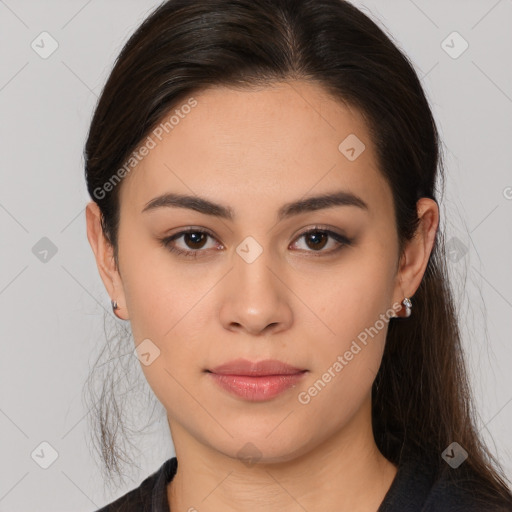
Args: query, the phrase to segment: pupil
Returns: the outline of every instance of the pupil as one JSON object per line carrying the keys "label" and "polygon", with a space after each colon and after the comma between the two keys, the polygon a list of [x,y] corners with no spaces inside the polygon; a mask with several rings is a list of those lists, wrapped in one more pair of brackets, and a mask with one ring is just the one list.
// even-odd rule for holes
{"label": "pupil", "polygon": [[[205,233],[188,233],[186,234],[185,235],[185,240],[187,244],[188,245],[192,245],[193,247],[191,248],[200,248],[201,246],[201,242],[205,240],[197,240],[205,237]],[[194,244],[198,244],[199,246],[200,247],[195,247]]]}
{"label": "pupil", "polygon": [[[309,239],[314,241],[313,242],[313,247],[311,248],[322,248],[325,246],[325,242],[327,238],[327,236],[325,233],[317,232],[309,235]],[[322,240],[319,239],[321,238]]]}

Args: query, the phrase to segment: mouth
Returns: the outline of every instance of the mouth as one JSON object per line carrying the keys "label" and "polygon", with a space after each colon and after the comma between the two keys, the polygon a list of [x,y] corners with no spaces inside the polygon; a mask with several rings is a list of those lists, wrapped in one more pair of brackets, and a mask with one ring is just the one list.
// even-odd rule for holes
{"label": "mouth", "polygon": [[205,371],[221,389],[231,394],[248,401],[259,402],[269,400],[289,389],[296,386],[302,379],[308,370],[295,367],[277,360],[266,360],[258,362],[253,362],[242,359],[238,359]]}

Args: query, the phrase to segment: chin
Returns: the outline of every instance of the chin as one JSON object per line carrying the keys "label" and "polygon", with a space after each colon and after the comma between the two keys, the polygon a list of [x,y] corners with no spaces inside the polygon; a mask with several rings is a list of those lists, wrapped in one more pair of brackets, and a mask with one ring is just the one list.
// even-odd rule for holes
{"label": "chin", "polygon": [[216,443],[211,439],[209,443],[211,447],[222,453],[226,456],[238,460],[248,467],[258,464],[276,464],[289,462],[308,452],[313,447],[313,443],[311,439],[305,439],[299,433],[296,437],[288,431],[284,430],[268,435],[268,430],[266,429],[259,432],[245,433],[238,434],[232,431],[234,438],[224,439],[222,443]]}

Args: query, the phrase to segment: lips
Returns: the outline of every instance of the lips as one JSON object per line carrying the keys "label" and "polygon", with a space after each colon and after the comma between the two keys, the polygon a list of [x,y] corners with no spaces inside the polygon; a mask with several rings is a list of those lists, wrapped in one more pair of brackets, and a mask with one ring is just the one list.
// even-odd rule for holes
{"label": "lips", "polygon": [[253,362],[243,359],[237,359],[206,371],[216,383],[224,390],[245,400],[252,401],[263,401],[272,399],[286,390],[297,385],[303,377],[307,370],[292,366],[277,360],[268,360]]}
{"label": "lips", "polygon": [[291,366],[283,362],[276,360],[265,360],[257,362],[253,362],[243,359],[237,359],[216,367],[208,371],[216,374],[227,375],[265,376],[272,375],[291,375],[299,373],[306,370]]}

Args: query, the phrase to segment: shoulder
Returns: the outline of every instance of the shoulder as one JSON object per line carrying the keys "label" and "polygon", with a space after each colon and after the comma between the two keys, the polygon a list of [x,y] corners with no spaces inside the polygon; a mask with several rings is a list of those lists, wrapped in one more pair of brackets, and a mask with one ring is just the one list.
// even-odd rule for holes
{"label": "shoulder", "polygon": [[159,469],[144,479],[140,485],[114,501],[97,510],[96,512],[153,512],[168,511],[168,506],[166,490],[167,483],[172,480],[176,472],[177,466],[177,458],[173,457],[164,462]]}
{"label": "shoulder", "polygon": [[484,486],[480,478],[468,467],[461,466],[457,469],[441,466],[435,461],[426,461],[419,458],[410,458],[399,464],[397,475],[377,512],[503,512],[512,512],[512,505],[493,505],[490,500],[484,501],[482,497],[482,490]]}
{"label": "shoulder", "polygon": [[512,512],[512,505],[500,505],[491,503],[489,500],[484,501],[482,497],[482,484],[477,477],[472,477],[466,478],[466,475],[460,479],[446,471],[435,481],[428,495],[424,506],[425,512]]}

